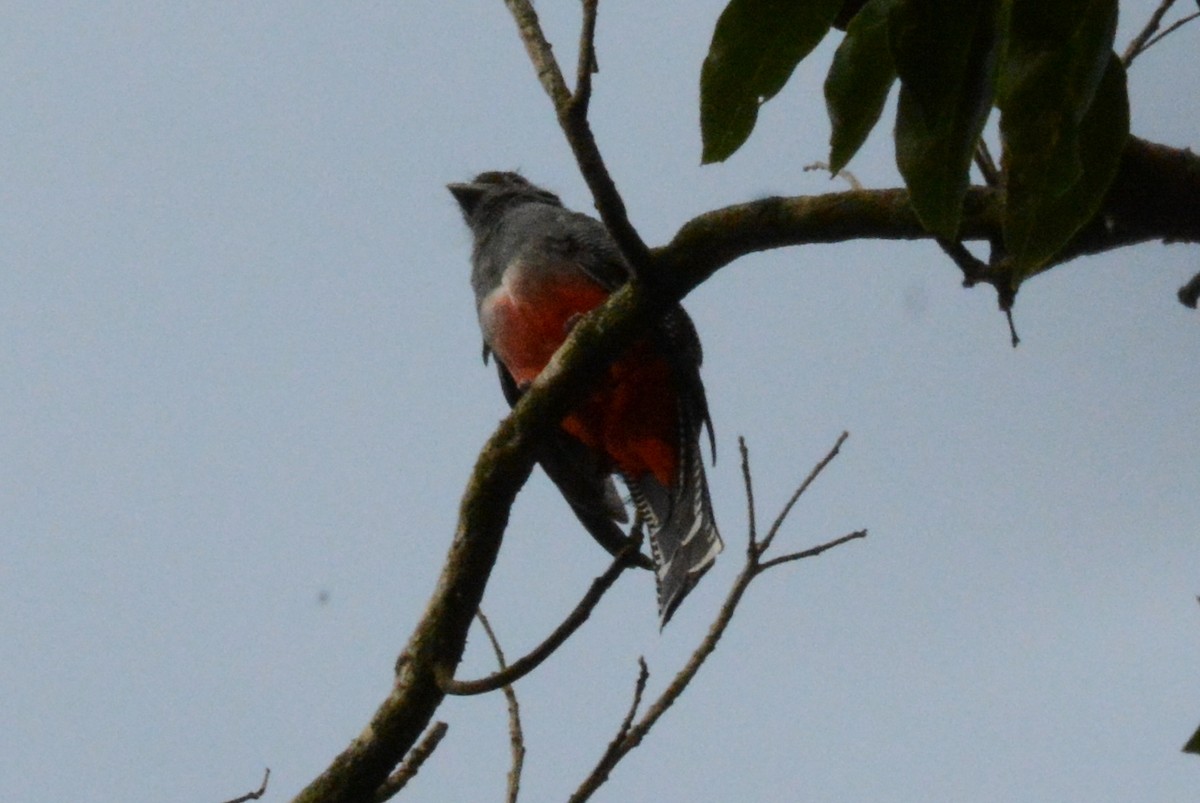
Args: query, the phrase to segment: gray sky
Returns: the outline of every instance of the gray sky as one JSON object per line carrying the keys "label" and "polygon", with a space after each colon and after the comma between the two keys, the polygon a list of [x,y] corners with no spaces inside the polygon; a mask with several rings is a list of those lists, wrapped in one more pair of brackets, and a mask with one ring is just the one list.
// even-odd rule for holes
{"label": "gray sky", "polygon": [[[357,734],[389,687],[392,663],[435,584],[473,457],[505,409],[493,372],[482,365],[468,278],[469,238],[445,185],[485,169],[520,169],[584,211],[592,206],[502,3],[9,4],[0,34],[0,187],[0,799],[220,801],[251,789],[271,766],[271,800],[286,800]],[[768,518],[843,428],[852,439],[780,536],[780,549],[800,548],[866,526],[872,537],[759,579],[716,655],[639,751],[620,767],[599,800],[1192,801],[1200,784],[1200,760],[1178,750],[1200,720],[1197,361],[1200,320],[1174,297],[1198,266],[1194,247],[1146,245],[1060,268],[1022,288],[1015,316],[1024,343],[1014,352],[990,292],[962,290],[956,269],[930,244],[855,243],[757,254],[726,269],[687,299],[706,347],[705,373],[720,457],[710,474],[718,521],[730,548],[660,636],[650,576],[625,576],[579,635],[519,688],[527,736],[526,800],[562,800],[594,763],[626,710],[641,653],[659,691],[702,635],[739,564],[746,522],[735,437],[749,439],[762,518]],[[801,166],[825,158],[828,128],[819,89],[832,47],[824,46],[765,111],[749,144],[724,166],[698,167],[697,75],[721,2],[613,2],[602,3],[593,126],[636,225],[655,244],[701,210],[758,197],[841,189]],[[484,605],[511,657],[540,641],[608,562],[539,473],[521,495]],[[500,800],[509,759],[502,697],[449,701],[449,735],[409,790],[416,801]],[[1130,74],[1135,134],[1178,146],[1199,144],[1200,118],[1187,88],[1200,85],[1194,25],[1141,58]],[[887,120],[850,167],[867,187],[894,186]],[[573,55],[577,4],[542,1],[540,10],[561,58]],[[475,677],[493,668],[483,636],[472,637],[462,674]],[[1122,45],[1155,4],[1124,3]]]}

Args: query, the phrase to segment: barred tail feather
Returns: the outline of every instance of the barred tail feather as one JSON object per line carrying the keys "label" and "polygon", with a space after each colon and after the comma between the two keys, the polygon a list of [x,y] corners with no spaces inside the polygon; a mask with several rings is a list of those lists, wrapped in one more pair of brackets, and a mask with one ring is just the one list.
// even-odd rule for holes
{"label": "barred tail feather", "polygon": [[665,626],[683,600],[713,563],[724,547],[716,526],[699,449],[687,449],[688,456],[675,489],[665,489],[650,475],[637,482],[628,482],[633,500],[649,526],[651,547],[655,565],[661,626]]}

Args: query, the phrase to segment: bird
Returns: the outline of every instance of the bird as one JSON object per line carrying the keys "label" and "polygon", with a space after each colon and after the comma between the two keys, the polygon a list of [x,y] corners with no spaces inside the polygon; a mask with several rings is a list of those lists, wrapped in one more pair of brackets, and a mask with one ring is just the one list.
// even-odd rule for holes
{"label": "bird", "polygon": [[[683,600],[713,564],[723,545],[714,517],[700,441],[706,429],[713,461],[716,456],[715,438],[700,373],[702,350],[694,325],[682,306],[675,304],[593,382],[594,389],[567,414],[536,456],[592,538],[616,555],[630,542],[620,525],[629,519],[612,477],[622,479],[638,517],[649,534],[661,627],[665,626]],[[471,282],[483,341],[483,362],[494,356],[502,390],[509,405],[515,405],[581,318],[634,276],[602,222],[564,207],[558,196],[514,172],[488,171],[468,182],[448,184],[473,237]]]}

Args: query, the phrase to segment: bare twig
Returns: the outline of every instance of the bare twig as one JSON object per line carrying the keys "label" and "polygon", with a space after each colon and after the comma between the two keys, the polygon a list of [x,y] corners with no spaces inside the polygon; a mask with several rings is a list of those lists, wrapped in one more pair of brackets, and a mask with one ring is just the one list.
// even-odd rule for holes
{"label": "bare twig", "polygon": [[[720,269],[747,254],[783,247],[864,239],[921,240],[932,238],[913,212],[908,193],[900,189],[877,189],[795,197],[769,197],[705,212],[683,224],[668,245],[654,249],[656,269],[668,275],[667,285],[687,290],[699,285]],[[1200,208],[1200,155],[1131,136],[1125,146],[1120,167],[1099,213],[1052,259],[1052,266],[1083,256],[1154,240],[1200,243],[1200,219],[1193,210]],[[994,188],[972,186],[966,193],[959,236],[962,241],[987,240],[992,246],[998,271],[1004,254],[995,247],[1003,242],[1003,194]]]}
{"label": "bare twig", "polygon": [[1145,52],[1159,42],[1186,24],[1200,17],[1200,12],[1195,12],[1176,21],[1151,39],[1142,47],[1140,52]]}
{"label": "bare twig", "polygon": [[638,712],[649,674],[647,665],[643,656],[639,656],[638,660],[639,670],[638,678],[635,684],[634,693],[629,710],[618,731],[618,738],[623,739],[628,733]]}
{"label": "bare twig", "polygon": [[779,556],[759,564],[759,571],[762,572],[781,564],[797,560],[815,557],[830,549],[851,541],[866,537],[868,533],[865,529],[860,529],[825,543],[800,551]]}
{"label": "bare twig", "polygon": [[749,460],[748,448],[743,437],[739,436],[738,442],[741,459],[741,467],[747,501],[748,521],[748,542],[747,549],[749,554],[757,556],[757,533],[756,514]]}
{"label": "bare twig", "polygon": [[[506,699],[509,719],[509,731],[512,762],[507,778],[507,803],[516,803],[518,798],[525,751],[518,699],[511,685],[504,685],[503,690]],[[493,648],[500,669],[504,670],[506,666],[505,658],[497,638],[486,616],[480,609],[477,616]]]}
{"label": "bare twig", "polygon": [[669,685],[637,723],[628,729],[625,737],[610,744],[597,764],[569,799],[570,803],[580,803],[591,797],[607,779],[612,770],[624,756],[638,745],[657,721],[682,693],[708,657],[715,649],[731,619],[742,596],[755,574],[749,558],[746,566],[736,579],[707,635]]}
{"label": "bare twig", "polygon": [[982,282],[992,285],[996,291],[999,308],[1005,314],[1010,336],[1011,344],[1015,349],[1019,344],[1020,340],[1015,329],[1012,312],[1015,295],[1012,279],[1004,259],[995,259],[997,245],[993,244],[993,264],[986,263],[974,256],[961,241],[951,241],[937,236],[936,241],[939,246],[955,263],[963,273],[963,286],[968,288]]}
{"label": "bare twig", "polygon": [[1001,177],[1000,172],[985,141],[981,137],[977,143],[974,155],[974,161],[982,176],[986,185],[994,189],[999,187],[1001,183]]}
{"label": "bare twig", "polygon": [[1002,310],[1005,314],[1007,323],[1009,329],[1011,346],[1015,349],[1020,345],[1020,339],[1016,330],[1012,309],[1010,303],[1009,307]]}
{"label": "bare twig", "polygon": [[1143,28],[1127,47],[1122,57],[1122,61],[1125,67],[1129,67],[1133,60],[1149,46],[1147,43],[1158,29],[1165,15],[1174,4],[1175,0],[1161,0],[1160,4],[1155,10]]}
{"label": "bare twig", "polygon": [[628,218],[624,203],[605,165],[587,119],[587,109],[590,96],[592,70],[595,66],[594,39],[597,0],[586,0],[583,4],[583,24],[581,28],[579,78],[574,96],[567,90],[550,45],[544,36],[530,0],[504,0],[517,23],[518,29],[537,74],[553,104],[561,127],[574,154],[581,173],[591,190],[597,210],[622,254],[639,277],[646,281],[656,281],[651,266],[650,251]]}
{"label": "bare twig", "polygon": [[[665,305],[677,301],[726,265],[750,253],[784,246],[866,239],[929,239],[901,189],[882,189],[793,198],[767,198],[703,213],[682,226],[668,245],[654,251],[655,269],[667,277],[657,292],[637,281],[615,292],[601,309],[586,316],[482,449],[465,490],[453,541],[430,601],[411,633],[393,687],[363,730],[297,798],[298,803],[347,803],[367,799],[421,737],[443,699],[437,669],[456,667],[502,542],[511,504],[535,465],[538,443],[586,392],[589,380],[601,374],[610,360],[633,340]],[[1055,257],[1055,263],[1151,240],[1200,243],[1200,221],[1193,211],[1200,206],[1200,156],[1131,136],[1102,212]],[[988,241],[1001,235],[1002,198],[996,190],[974,186],[967,191],[960,237]]]}
{"label": "bare twig", "polygon": [[[639,745],[651,728],[683,692],[720,641],[750,583],[768,569],[785,562],[818,555],[831,548],[866,536],[866,530],[858,531],[818,546],[763,563],[760,559],[797,499],[838,453],[848,434],[843,432],[833,447],[813,469],[785,506],[767,536],[757,549],[747,548],[745,563],[728,592],[719,612],[705,637],[667,687],[636,723],[629,725],[641,699],[646,671],[643,662],[632,706],[616,737],[607,747],[597,764],[568,800],[579,803],[588,799],[605,783],[611,772],[624,756]],[[743,474],[749,476],[747,452],[743,447]]]}
{"label": "bare twig", "polygon": [[[868,190],[795,198],[769,198],[707,212],[683,224],[669,244],[646,255],[643,244],[630,224],[586,123],[570,119],[570,97],[528,0],[506,0],[596,201],[600,214],[641,281],[632,281],[581,322],[482,449],[465,490],[452,543],[436,586],[397,663],[396,681],[363,730],[295,799],[300,803],[351,803],[370,798],[422,736],[444,698],[438,678],[453,674],[503,540],[511,504],[535,465],[539,442],[584,394],[588,383],[663,310],[737,258],[770,248],[861,239],[926,239],[930,236],[917,219],[903,189]],[[1199,157],[1189,151],[1130,137],[1102,211],[1056,256],[1053,264],[1150,240],[1200,242],[1200,225],[1193,211],[1200,205]],[[995,242],[1002,235],[1002,194],[990,188],[971,187],[966,194],[960,237]]]}
{"label": "bare twig", "polygon": [[800,497],[825,468],[838,454],[842,446],[849,436],[849,432],[843,431],[827,454],[814,466],[783,507],[766,535],[762,541],[756,555],[760,558],[770,546],[793,507]]}
{"label": "bare twig", "polygon": [[981,282],[990,282],[993,277],[988,265],[970,252],[960,240],[953,241],[937,236],[936,242],[943,251],[960,269],[963,274],[963,286],[971,287]]}
{"label": "bare twig", "polygon": [[421,740],[409,753],[397,768],[375,792],[374,801],[378,803],[389,800],[402,789],[417,773],[422,765],[434,751],[448,730],[448,726],[445,722],[439,721],[432,725]]}
{"label": "bare twig", "polygon": [[558,64],[553,55],[551,46],[543,34],[538,17],[531,2],[524,0],[506,0],[506,4],[518,27],[519,34],[537,74],[538,79],[557,109],[570,103],[571,95]]}
{"label": "bare twig", "polygon": [[575,93],[572,102],[577,108],[576,113],[585,117],[591,96],[592,77],[598,70],[594,41],[598,0],[582,0],[582,19],[577,68]]}
{"label": "bare twig", "polygon": [[448,694],[462,696],[481,694],[504,688],[525,676],[552,655],[588,618],[602,597],[615,582],[623,571],[631,566],[631,557],[636,555],[642,540],[639,532],[635,527],[635,537],[612,562],[606,572],[594,580],[585,595],[567,617],[545,640],[526,655],[499,671],[481,679],[462,681],[456,680],[451,676],[438,676],[438,682],[443,691]]}
{"label": "bare twig", "polygon": [[[847,182],[852,190],[862,190],[863,186],[854,173],[844,169],[830,175],[831,180],[840,178]],[[808,172],[819,170],[830,172],[830,165],[826,162],[818,161],[803,165],[803,172]]]}
{"label": "bare twig", "polygon": [[[620,726],[616,735],[607,747],[601,759],[600,763],[610,762],[614,764],[620,759],[618,755],[628,735],[641,703],[649,673],[644,657],[639,656],[638,661],[639,670],[630,706]],[[574,796],[571,800],[575,800]]]}
{"label": "bare twig", "polygon": [[266,768],[263,779],[258,789],[231,800],[224,803],[246,803],[249,801],[261,799],[266,792],[270,774],[270,768]]}

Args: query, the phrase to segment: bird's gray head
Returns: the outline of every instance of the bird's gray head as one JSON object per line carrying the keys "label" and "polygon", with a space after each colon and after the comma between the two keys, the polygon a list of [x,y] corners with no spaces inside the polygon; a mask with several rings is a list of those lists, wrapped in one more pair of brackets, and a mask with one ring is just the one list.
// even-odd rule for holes
{"label": "bird's gray head", "polygon": [[448,188],[459,204],[466,221],[473,229],[485,224],[513,203],[539,203],[562,207],[558,196],[531,183],[516,172],[488,171],[477,175],[470,183],[449,183]]}

